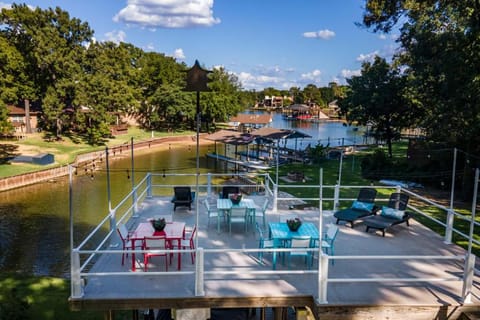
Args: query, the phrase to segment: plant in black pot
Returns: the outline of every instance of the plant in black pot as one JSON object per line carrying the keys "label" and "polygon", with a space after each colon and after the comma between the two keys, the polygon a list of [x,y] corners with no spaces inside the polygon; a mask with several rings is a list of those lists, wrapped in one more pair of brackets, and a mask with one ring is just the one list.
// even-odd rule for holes
{"label": "plant in black pot", "polygon": [[156,232],[157,231],[163,231],[166,225],[166,220],[163,218],[159,218],[161,219],[155,219],[151,220],[152,225]]}
{"label": "plant in black pot", "polygon": [[286,221],[288,228],[292,231],[297,231],[300,227],[302,223],[300,219],[297,217],[293,219],[289,219]]}
{"label": "plant in black pot", "polygon": [[232,194],[230,197],[230,198],[232,202],[232,204],[238,205],[241,202],[242,198],[242,194],[238,193],[239,194]]}

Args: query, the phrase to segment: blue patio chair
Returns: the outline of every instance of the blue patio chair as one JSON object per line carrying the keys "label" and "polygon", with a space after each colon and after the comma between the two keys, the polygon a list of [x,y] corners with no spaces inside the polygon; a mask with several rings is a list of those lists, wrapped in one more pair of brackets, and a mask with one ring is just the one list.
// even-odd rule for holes
{"label": "blue patio chair", "polygon": [[248,218],[248,208],[246,207],[232,207],[228,215],[229,229],[230,234],[231,232],[232,223],[240,223],[240,222],[244,224],[244,229],[245,233],[247,232]]}
{"label": "blue patio chair", "polygon": [[[329,255],[333,256],[335,252],[334,247],[334,242],[338,233],[339,229],[337,225],[330,224],[327,228],[327,230],[321,242],[321,246],[325,253]],[[316,239],[314,245],[314,246],[318,248],[318,239]],[[335,261],[336,260],[332,259],[331,264],[334,265]],[[312,261],[313,263],[313,258]]]}
{"label": "blue patio chair", "polygon": [[[311,237],[293,237],[287,244],[288,248],[297,249],[307,249],[311,248],[312,240],[311,242]],[[311,265],[312,251],[306,250],[297,250],[295,251],[289,251],[288,254],[287,268],[290,269],[290,261],[292,257],[303,257],[305,258],[305,262],[309,269],[310,269]]]}
{"label": "blue patio chair", "polygon": [[[275,244],[274,239],[264,237],[263,231],[258,224],[259,223],[255,223],[255,225],[258,236],[259,245],[259,249],[272,248],[276,248]],[[258,256],[261,264],[262,262],[263,264],[263,252],[259,251]]]}
{"label": "blue patio chair", "polygon": [[266,212],[269,204],[269,200],[270,199],[266,198],[263,203],[261,207],[259,207],[255,208],[255,223],[257,217],[261,217],[262,218],[263,228],[267,227],[266,226]]}
{"label": "blue patio chair", "polygon": [[222,212],[220,212],[214,208],[213,209],[208,201],[208,199],[204,199],[203,203],[207,211],[208,220],[207,225],[208,228],[210,224],[210,219],[215,218],[217,226],[217,232],[220,232],[220,218],[223,217],[224,217]]}

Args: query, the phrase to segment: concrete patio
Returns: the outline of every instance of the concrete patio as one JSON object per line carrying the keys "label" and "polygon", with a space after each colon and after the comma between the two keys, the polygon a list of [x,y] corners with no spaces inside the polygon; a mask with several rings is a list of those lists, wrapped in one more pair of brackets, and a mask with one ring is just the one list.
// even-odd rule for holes
{"label": "concrete patio", "polygon": [[[480,279],[475,275],[470,304],[463,305],[462,288],[465,250],[453,244],[446,244],[440,236],[412,219],[409,227],[404,224],[393,227],[383,238],[379,233],[365,233],[365,227],[360,223],[352,227],[341,224],[335,243],[335,263],[331,259],[328,264],[328,283],[326,301],[319,301],[318,252],[315,256],[313,267],[310,271],[301,259],[293,260],[289,270],[286,265],[277,262],[277,271],[272,271],[272,252],[264,252],[262,264],[258,258],[258,236],[251,225],[247,233],[243,233],[243,226],[234,224],[231,235],[222,220],[221,233],[217,232],[215,221],[209,225],[205,209],[201,203],[205,196],[200,195],[198,202],[198,248],[203,248],[203,284],[201,288],[196,287],[195,268],[188,252],[182,253],[182,269],[177,271],[177,255],[172,261],[168,273],[164,273],[164,258],[153,258],[147,273],[142,271],[142,262],[137,259],[137,272],[131,272],[131,258],[122,266],[118,234],[114,233],[108,241],[104,252],[91,263],[87,275],[81,275],[86,280],[82,298],[71,298],[71,307],[81,309],[177,308],[252,307],[309,306],[324,318],[336,319],[343,309],[343,315],[361,310],[377,309],[389,315],[390,319],[403,318],[405,308],[418,315],[418,319],[427,319],[433,312],[451,314],[465,307],[476,310],[480,305]],[[142,202],[135,217],[128,220],[126,224],[130,230],[134,230],[137,224],[157,215],[172,215],[174,221],[184,221],[187,227],[193,227],[197,221],[197,208],[179,208],[174,212],[170,197],[150,197]],[[312,222],[318,225],[319,210],[290,210],[291,202],[279,202],[277,211],[267,210],[267,222],[278,222],[281,215],[295,215],[304,221]],[[323,211],[323,226],[335,222],[332,211]],[[260,207],[264,196],[248,196]],[[212,197],[208,199],[213,205],[216,199]],[[265,230],[268,235],[268,225]]]}

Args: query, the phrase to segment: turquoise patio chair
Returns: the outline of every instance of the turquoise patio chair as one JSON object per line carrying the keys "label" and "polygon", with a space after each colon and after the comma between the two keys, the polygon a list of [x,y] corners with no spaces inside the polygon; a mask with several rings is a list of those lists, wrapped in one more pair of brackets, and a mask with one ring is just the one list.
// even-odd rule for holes
{"label": "turquoise patio chair", "polygon": [[260,217],[261,218],[262,218],[263,227],[265,230],[266,226],[266,212],[269,204],[269,200],[270,199],[266,198],[263,203],[261,207],[259,207],[255,208],[255,218],[254,216],[255,221],[254,221],[256,224],[256,218]]}
{"label": "turquoise patio chair", "polygon": [[[265,237],[263,231],[258,224],[259,223],[255,223],[255,225],[258,237],[259,245],[259,249],[267,249],[276,248],[274,239],[268,238]],[[263,264],[263,253],[265,252],[259,251],[258,256],[261,264],[262,262]]]}
{"label": "turquoise patio chair", "polygon": [[[293,237],[287,244],[288,248],[297,249],[307,249],[311,248],[312,240],[311,242],[311,237]],[[312,251],[306,250],[296,250],[294,251],[290,251],[286,254],[288,254],[287,268],[290,269],[290,262],[293,257],[305,257],[305,262],[310,270],[311,265]]]}
{"label": "turquoise patio chair", "polygon": [[246,207],[232,207],[229,212],[228,217],[229,229],[229,233],[231,233],[232,222],[233,223],[243,223],[244,225],[244,232],[246,233],[248,229],[247,230],[248,220],[248,208]]}
{"label": "turquoise patio chair", "polygon": [[[334,242],[338,233],[339,229],[338,226],[332,224],[327,227],[327,230],[321,242],[322,251],[323,250],[324,250],[326,254],[333,256],[335,252],[334,247]],[[331,264],[334,265],[335,261],[333,258]],[[316,243],[316,247],[318,247],[318,240]]]}
{"label": "turquoise patio chair", "polygon": [[221,212],[212,207],[208,201],[208,199],[204,199],[203,203],[207,211],[208,220],[207,222],[207,226],[208,228],[210,224],[210,220],[214,218],[216,220],[217,228],[217,232],[220,232],[220,220],[223,216],[224,218],[223,212]]}

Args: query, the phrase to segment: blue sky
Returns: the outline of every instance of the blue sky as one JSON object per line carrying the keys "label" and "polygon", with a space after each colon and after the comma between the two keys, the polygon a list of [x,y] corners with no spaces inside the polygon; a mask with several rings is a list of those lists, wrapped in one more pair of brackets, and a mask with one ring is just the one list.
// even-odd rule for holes
{"label": "blue sky", "polygon": [[[206,68],[210,69],[221,66],[238,77],[245,90],[261,90],[267,87],[287,89],[294,86],[302,88],[306,85],[327,86],[330,81],[345,85],[345,79],[359,73],[362,62],[371,59],[376,54],[389,59],[397,47],[394,34],[385,35],[375,34],[354,24],[361,21],[365,0],[154,0],[28,0],[26,4],[44,9],[58,6],[69,12],[71,16],[88,23],[93,30],[97,41],[125,41],[145,50],[163,53],[191,66],[197,60]],[[0,7],[4,7],[12,3],[4,0]]]}

